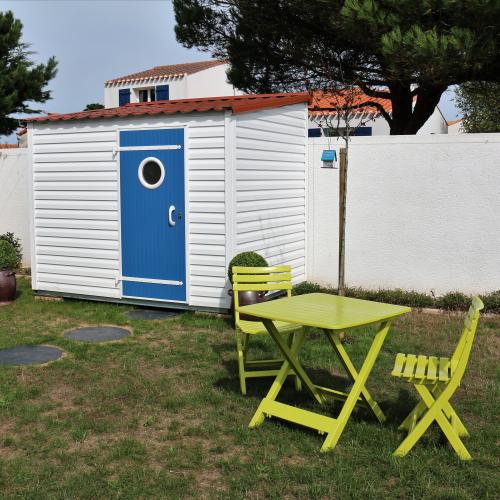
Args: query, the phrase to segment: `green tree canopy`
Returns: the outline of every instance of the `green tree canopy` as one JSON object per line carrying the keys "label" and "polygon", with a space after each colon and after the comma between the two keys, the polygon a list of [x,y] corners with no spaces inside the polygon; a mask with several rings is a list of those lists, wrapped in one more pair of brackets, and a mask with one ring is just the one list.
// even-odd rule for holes
{"label": "green tree canopy", "polygon": [[40,110],[30,108],[29,102],[43,103],[51,98],[51,92],[45,89],[49,81],[55,76],[57,63],[53,57],[45,64],[35,64],[29,57],[33,54],[28,50],[29,45],[21,41],[23,24],[16,18],[10,10],[4,13],[0,11],[0,135],[7,135],[13,132],[19,125],[19,120],[9,115],[16,113],[39,113]]}
{"label": "green tree canopy", "polygon": [[500,84],[492,82],[468,82],[459,86],[456,92],[456,103],[458,107],[464,115],[463,125],[466,132],[470,133],[493,132],[500,132]]}
{"label": "green tree canopy", "polygon": [[88,104],[87,104],[84,110],[85,111],[95,110],[100,109],[104,109],[104,105],[100,103],[90,103]]}
{"label": "green tree canopy", "polygon": [[230,62],[229,80],[236,87],[248,92],[264,92],[338,88],[345,81],[359,86],[371,98],[389,98],[392,102],[392,114],[386,114],[377,102],[368,103],[377,107],[389,123],[392,134],[415,134],[431,115],[445,90],[451,85],[472,81],[500,81],[499,34],[500,4],[498,0],[252,0],[174,0],[177,39],[187,47],[198,47]]}

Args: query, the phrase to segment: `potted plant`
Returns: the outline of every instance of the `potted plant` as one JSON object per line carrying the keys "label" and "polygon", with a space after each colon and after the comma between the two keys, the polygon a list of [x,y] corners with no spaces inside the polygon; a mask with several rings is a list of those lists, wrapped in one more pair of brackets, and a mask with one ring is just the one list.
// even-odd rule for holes
{"label": "potted plant", "polygon": [[[232,269],[234,266],[253,267],[268,267],[268,263],[262,256],[255,252],[243,252],[236,255],[231,261],[228,268],[228,277],[231,284],[233,283],[233,274]],[[252,304],[264,301],[265,299],[266,292],[252,291],[240,291],[238,295],[239,306]],[[231,311],[234,319],[234,300],[233,291],[232,289],[227,293],[232,297],[231,304]],[[258,321],[253,317],[241,314],[240,319],[251,321]]]}
{"label": "potted plant", "polygon": [[0,238],[0,304],[9,303],[15,299],[16,291],[16,285],[15,270],[18,264],[17,256],[15,247],[10,242]]}

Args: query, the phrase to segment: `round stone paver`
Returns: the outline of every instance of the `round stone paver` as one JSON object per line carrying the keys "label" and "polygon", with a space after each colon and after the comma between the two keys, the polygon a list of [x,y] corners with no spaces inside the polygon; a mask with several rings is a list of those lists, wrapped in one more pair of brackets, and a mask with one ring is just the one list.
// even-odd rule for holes
{"label": "round stone paver", "polygon": [[176,310],[167,310],[153,309],[137,308],[139,309],[134,309],[128,312],[127,315],[129,319],[138,320],[159,320],[171,318],[181,314],[181,312]]}
{"label": "round stone paver", "polygon": [[124,328],[108,326],[98,326],[96,327],[84,327],[71,330],[65,333],[65,338],[86,342],[96,343],[113,341],[122,339],[130,335],[130,331]]}
{"label": "round stone paver", "polygon": [[63,351],[56,347],[40,345],[36,346],[21,346],[0,350],[0,365],[33,365],[42,364],[59,359],[63,355]]}

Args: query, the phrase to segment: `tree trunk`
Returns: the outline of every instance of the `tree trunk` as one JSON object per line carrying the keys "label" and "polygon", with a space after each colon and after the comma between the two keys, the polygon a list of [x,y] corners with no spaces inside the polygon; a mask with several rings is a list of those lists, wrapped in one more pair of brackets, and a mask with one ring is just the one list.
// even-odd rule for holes
{"label": "tree trunk", "polygon": [[405,84],[398,83],[389,85],[391,94],[392,108],[392,122],[390,128],[390,135],[415,135],[433,113],[439,102],[441,96],[447,87],[442,85],[425,86],[419,87],[416,97],[415,105],[413,107],[413,98],[410,84]]}

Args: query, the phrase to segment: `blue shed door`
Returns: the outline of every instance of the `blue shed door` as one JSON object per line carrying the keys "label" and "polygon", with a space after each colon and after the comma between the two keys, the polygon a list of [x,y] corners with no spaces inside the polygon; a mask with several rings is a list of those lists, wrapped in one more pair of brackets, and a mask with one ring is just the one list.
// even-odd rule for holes
{"label": "blue shed door", "polygon": [[163,129],[161,130],[120,131],[120,186],[122,274],[123,296],[172,301],[186,301],[185,214],[184,173],[184,129]]}

